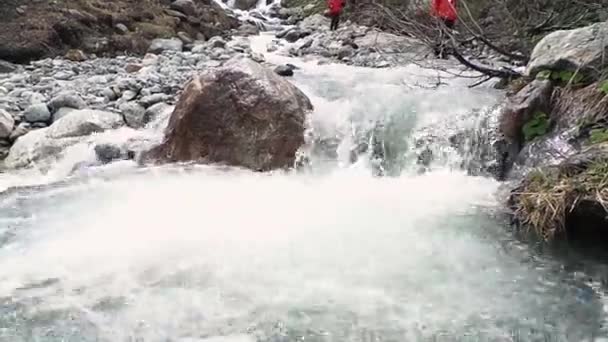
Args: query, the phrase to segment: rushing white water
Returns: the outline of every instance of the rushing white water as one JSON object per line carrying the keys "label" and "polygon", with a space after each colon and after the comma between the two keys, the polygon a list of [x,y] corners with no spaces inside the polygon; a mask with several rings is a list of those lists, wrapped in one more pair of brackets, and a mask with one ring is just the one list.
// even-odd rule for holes
{"label": "rushing white water", "polygon": [[[268,54],[268,60],[295,63],[299,68],[293,81],[309,95],[316,109],[310,119],[312,145],[306,149],[312,165],[301,171],[262,174],[231,168],[179,165],[140,169],[127,162],[92,169],[65,182],[15,189],[0,196],[0,341],[200,341],[215,342],[286,341],[443,341],[468,340],[497,341],[589,341],[603,334],[604,311],[600,288],[583,272],[566,269],[563,262],[548,255],[539,255],[511,237],[497,211],[497,181],[465,175],[450,158],[437,160],[431,172],[418,174],[410,169],[411,136],[430,125],[436,136],[447,136],[472,123],[451,119],[490,109],[502,95],[487,88],[469,89],[464,81],[452,78],[444,88],[428,89],[438,74],[413,66],[375,71],[341,65],[320,65]],[[348,161],[356,141],[380,123],[386,125],[382,138],[401,159],[398,176],[373,177],[372,160],[365,153],[354,165]],[[334,157],[315,150],[315,139],[338,141]],[[153,127],[141,133],[155,139],[163,130]],[[72,155],[86,156],[91,151],[77,144]],[[253,44],[258,48],[268,41],[263,36]]]}

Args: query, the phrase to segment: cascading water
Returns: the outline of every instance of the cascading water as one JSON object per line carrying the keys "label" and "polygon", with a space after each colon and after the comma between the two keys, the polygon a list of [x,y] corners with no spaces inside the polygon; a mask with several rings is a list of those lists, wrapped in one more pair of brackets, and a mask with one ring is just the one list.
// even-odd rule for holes
{"label": "cascading water", "polygon": [[[488,139],[466,135],[489,117],[502,94],[487,88],[469,89],[464,81],[453,79],[444,87],[429,89],[412,85],[428,83],[437,74],[412,65],[394,69],[374,70],[334,64],[320,65],[267,53],[267,61],[295,64],[299,68],[293,81],[310,97],[316,109],[310,118],[309,143],[301,150],[307,161],[299,171],[262,174],[232,168],[178,165],[140,169],[127,162],[89,169],[63,182],[16,188],[0,194],[0,341],[170,341],[174,342],[325,341],[444,341],[466,340],[499,341],[598,341],[598,336],[608,336],[604,328],[605,311],[602,287],[588,277],[604,270],[601,264],[588,269],[563,259],[539,253],[512,238],[498,212],[494,194],[499,184],[489,178],[470,176],[463,169],[481,149],[458,148],[484,145]],[[166,116],[140,133],[112,131],[94,139],[159,139]],[[90,146],[77,144],[67,156],[89,156]],[[66,157],[50,170],[73,169],[74,160]],[[261,52],[269,39],[265,35],[254,39],[253,48]],[[472,144],[453,144],[463,133]],[[420,157],[423,150],[429,150],[432,158]]]}

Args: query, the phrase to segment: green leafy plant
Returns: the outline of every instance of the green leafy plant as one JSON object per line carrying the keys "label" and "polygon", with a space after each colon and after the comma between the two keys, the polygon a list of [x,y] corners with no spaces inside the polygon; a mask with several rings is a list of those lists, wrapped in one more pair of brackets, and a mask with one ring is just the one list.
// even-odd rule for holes
{"label": "green leafy plant", "polygon": [[602,143],[608,141],[608,129],[604,128],[599,128],[601,129],[593,129],[590,131],[590,135],[589,140],[591,144],[595,144]]}
{"label": "green leafy plant", "polygon": [[539,136],[541,136],[547,133],[550,125],[548,115],[542,112],[538,111],[533,115],[532,119],[525,123],[522,130],[526,141],[530,141]]}
{"label": "green leafy plant", "polygon": [[601,91],[605,94],[608,95],[608,80],[603,80],[605,81],[600,82],[599,89]]}
{"label": "green leafy plant", "polygon": [[575,85],[579,85],[584,83],[585,79],[584,75],[582,73],[565,70],[560,71],[542,70],[537,74],[536,78],[542,80],[553,80],[559,83],[566,84],[571,83]]}

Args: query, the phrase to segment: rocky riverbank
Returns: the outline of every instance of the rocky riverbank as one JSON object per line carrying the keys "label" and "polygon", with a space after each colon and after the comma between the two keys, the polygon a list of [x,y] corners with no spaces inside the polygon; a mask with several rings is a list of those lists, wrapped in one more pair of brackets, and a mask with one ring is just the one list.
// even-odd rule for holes
{"label": "rocky riverbank", "polygon": [[608,62],[605,57],[608,46],[608,22],[602,22],[578,29],[558,31],[548,35],[535,47],[526,71],[527,85],[509,98],[501,114],[500,131],[503,137],[500,154],[504,174],[519,184],[512,193],[510,204],[518,221],[547,239],[582,236],[606,240],[608,230]]}

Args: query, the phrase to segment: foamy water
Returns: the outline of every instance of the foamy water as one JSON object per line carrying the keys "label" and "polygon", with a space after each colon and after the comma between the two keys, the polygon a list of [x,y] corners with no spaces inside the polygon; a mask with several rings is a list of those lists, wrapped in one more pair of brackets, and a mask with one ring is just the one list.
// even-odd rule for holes
{"label": "foamy water", "polygon": [[[339,141],[335,163],[323,164],[321,157],[311,153],[309,169],[264,174],[224,167],[176,165],[140,169],[128,161],[94,168],[67,178],[60,172],[76,161],[89,158],[90,145],[77,145],[53,168],[58,176],[49,185],[34,174],[7,174],[5,184],[20,185],[29,176],[38,186],[17,189],[0,195],[0,341],[178,341],[182,342],[319,341],[446,341],[465,340],[502,341],[587,340],[605,334],[602,289],[584,273],[564,268],[562,261],[536,252],[513,238],[500,211],[495,194],[499,184],[491,179],[469,176],[444,164],[423,175],[405,171],[397,177],[373,177],[369,159],[363,157],[355,164],[348,163],[348,156],[360,134],[382,121],[395,129],[385,139],[406,156],[411,149],[409,136],[430,124],[438,124],[436,135],[448,135],[456,131],[448,117],[492,107],[502,96],[489,89],[468,89],[466,82],[456,81],[436,90],[415,85],[434,78],[430,71],[411,66],[387,71],[299,62],[294,82],[308,94],[316,109],[310,118],[310,137]],[[163,130],[155,126],[141,133],[154,140]]]}

